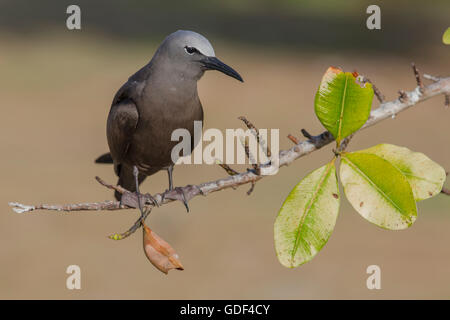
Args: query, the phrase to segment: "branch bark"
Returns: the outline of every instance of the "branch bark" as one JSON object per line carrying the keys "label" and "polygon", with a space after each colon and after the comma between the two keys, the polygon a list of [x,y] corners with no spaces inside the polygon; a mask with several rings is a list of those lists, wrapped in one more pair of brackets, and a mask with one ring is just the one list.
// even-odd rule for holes
{"label": "branch bark", "polygon": [[[446,96],[450,95],[450,77],[444,78],[433,77],[433,83],[427,86],[417,87],[413,91],[406,92],[396,100],[382,103],[379,108],[372,111],[368,120],[362,128],[363,129],[389,118],[393,118],[399,113],[421,102],[438,95],[442,95]],[[187,201],[199,195],[205,196],[211,193],[249,183],[254,184],[265,177],[264,173],[271,169],[269,165],[260,165],[263,174],[259,175],[253,170],[248,170],[247,172],[234,174],[218,180],[203,183],[196,185],[188,185],[166,193],[162,192],[153,196],[159,206],[163,205],[178,199],[180,188],[183,192]],[[122,205],[117,201],[105,201],[101,202],[57,205],[49,205],[45,204],[37,205],[26,205],[15,202],[8,203],[16,213],[31,212],[37,210],[51,210],[71,212],[72,211],[89,211],[130,209],[130,207]],[[279,156],[279,166],[280,168],[288,165],[294,161],[315,151],[331,143],[334,139],[330,133],[326,131],[316,136],[310,136],[309,140],[300,141],[290,149],[280,151]],[[123,193],[128,191],[122,188],[110,185],[97,178],[100,183],[105,186],[119,191]],[[148,200],[145,205],[149,207],[155,206],[152,202]]]}

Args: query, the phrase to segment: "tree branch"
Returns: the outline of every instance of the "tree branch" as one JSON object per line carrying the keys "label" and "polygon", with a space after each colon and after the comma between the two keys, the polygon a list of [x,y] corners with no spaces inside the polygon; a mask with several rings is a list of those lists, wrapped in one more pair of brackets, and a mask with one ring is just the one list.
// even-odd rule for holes
{"label": "tree branch", "polygon": [[[395,100],[383,103],[376,109],[372,111],[368,120],[362,128],[362,130],[388,118],[394,118],[399,113],[421,102],[438,95],[442,95],[446,96],[450,95],[450,78],[424,77],[435,82],[427,86],[417,87],[411,91],[402,93],[401,97]],[[164,193],[159,193],[153,196],[158,205],[163,205],[176,200],[180,190],[182,190],[185,196],[187,201],[199,195],[207,195],[211,193],[249,183],[253,184],[257,181],[265,177],[264,171],[269,170],[272,164],[260,165],[261,175],[256,174],[254,170],[249,170],[243,173],[237,173],[218,180],[203,183],[196,185],[188,185],[179,189]],[[29,212],[37,210],[76,211],[88,211],[129,209],[130,207],[122,205],[117,201],[106,201],[101,202],[57,205],[49,205],[45,204],[30,206],[15,202],[10,202],[9,204],[15,212],[20,213]],[[334,139],[330,133],[326,131],[314,137],[308,133],[308,140],[300,141],[290,149],[280,151],[279,156],[279,168],[289,165],[292,162],[331,143]],[[99,183],[109,188],[117,190],[122,193],[129,192],[119,186],[110,185],[98,178]],[[155,206],[149,199],[145,204],[146,208]],[[306,130],[302,130],[303,134],[307,133]]]}

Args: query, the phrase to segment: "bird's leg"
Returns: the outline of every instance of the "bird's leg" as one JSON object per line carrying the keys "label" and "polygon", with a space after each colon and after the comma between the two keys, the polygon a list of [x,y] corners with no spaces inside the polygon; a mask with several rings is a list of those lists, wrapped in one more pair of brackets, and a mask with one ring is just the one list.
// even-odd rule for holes
{"label": "bird's leg", "polygon": [[167,169],[169,181],[169,191],[173,190],[173,164],[171,167],[170,165]]}
{"label": "bird's leg", "polygon": [[[173,170],[174,166],[172,165],[167,168],[167,169],[169,181],[169,189],[165,191],[163,195],[162,196],[162,200],[163,202],[165,198],[182,201],[187,211],[188,212],[189,212],[189,208],[186,197],[182,188],[178,187],[174,188],[173,185]],[[172,193],[175,192],[174,196],[168,193]]]}
{"label": "bird's leg", "polygon": [[133,165],[133,175],[135,179],[136,187],[136,192],[132,193],[128,192],[123,193],[121,199],[121,205],[125,205],[131,207],[140,209],[141,215],[140,220],[144,220],[147,216],[150,208],[144,209],[146,202],[149,201],[155,206],[159,206],[159,205],[155,198],[148,193],[144,195],[140,193],[139,186],[139,171],[137,167]]}
{"label": "bird's leg", "polygon": [[141,213],[141,220],[145,215],[145,213],[142,207],[143,205],[141,202],[141,194],[139,188],[139,182],[138,178],[139,174],[139,171],[136,165],[133,168],[133,174],[135,178],[136,187],[136,191],[137,197],[138,207]]}

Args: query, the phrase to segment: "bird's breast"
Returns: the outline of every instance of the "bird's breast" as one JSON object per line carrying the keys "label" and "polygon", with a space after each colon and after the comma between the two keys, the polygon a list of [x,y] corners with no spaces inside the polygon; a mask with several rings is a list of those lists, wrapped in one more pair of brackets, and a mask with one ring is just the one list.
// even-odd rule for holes
{"label": "bird's breast", "polygon": [[191,152],[195,146],[194,138],[194,121],[203,121],[203,113],[202,106],[196,93],[189,95],[180,96],[177,87],[173,91],[169,88],[164,95],[147,94],[137,103],[139,115],[139,121],[135,132],[132,138],[127,157],[131,165],[138,165],[142,170],[147,171],[147,168],[163,168],[173,164],[171,157],[172,148],[180,142],[172,140],[172,133],[177,129],[184,129],[188,130],[191,136]]}

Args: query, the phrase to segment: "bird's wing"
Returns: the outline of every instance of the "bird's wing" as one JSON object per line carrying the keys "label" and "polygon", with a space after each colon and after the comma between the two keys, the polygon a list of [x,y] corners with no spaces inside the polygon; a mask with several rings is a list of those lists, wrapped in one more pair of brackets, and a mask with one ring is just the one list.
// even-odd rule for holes
{"label": "bird's wing", "polygon": [[115,163],[117,164],[121,163],[128,149],[133,135],[139,120],[139,114],[135,103],[130,97],[129,91],[131,88],[129,83],[126,83],[117,93],[112,104],[107,122],[107,134],[108,142],[112,157]]}

